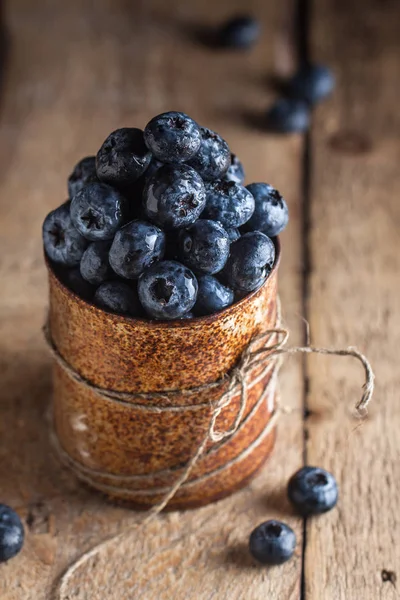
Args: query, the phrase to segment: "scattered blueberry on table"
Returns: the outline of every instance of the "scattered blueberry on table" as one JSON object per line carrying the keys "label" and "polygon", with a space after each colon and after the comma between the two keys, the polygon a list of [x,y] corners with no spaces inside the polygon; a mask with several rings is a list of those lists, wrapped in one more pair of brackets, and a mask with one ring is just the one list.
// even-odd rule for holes
{"label": "scattered blueberry on table", "polygon": [[299,513],[305,516],[319,514],[329,511],[336,505],[338,498],[338,488],[337,483],[333,475],[327,471],[319,467],[305,466],[295,473],[289,481],[288,488],[288,495],[289,499]]}
{"label": "scattered blueberry on table", "polygon": [[274,103],[267,112],[266,117],[266,124],[268,129],[273,132],[280,133],[287,133],[306,132],[310,124],[311,114],[309,106],[306,101],[295,98],[281,98]]}
{"label": "scattered blueberry on table", "polygon": [[259,525],[252,531],[249,541],[249,549],[252,556],[259,562],[266,565],[279,565],[289,560],[293,555],[296,544],[296,536],[293,530],[289,526],[282,522],[275,520],[269,520]]}
{"label": "scattered blueberry on table", "polygon": [[332,93],[335,85],[335,79],[332,71],[327,67],[323,65],[313,64],[304,64],[299,70],[287,83],[287,89],[290,96],[307,102],[311,105],[323,100]]}
{"label": "scattered blueberry on table", "polygon": [[24,529],[21,521],[15,510],[4,504],[0,504],[0,563],[5,562],[17,555],[21,551],[24,541]]}
{"label": "scattered blueberry on table", "polygon": [[245,49],[249,48],[255,44],[258,40],[261,32],[261,26],[259,21],[250,15],[239,15],[234,17],[233,17],[223,23],[217,33],[217,41],[220,46],[228,48]]}
{"label": "scattered blueberry on table", "polygon": [[76,164],[68,180],[69,200],[48,214],[43,223],[43,244],[48,261],[63,284],[84,300],[91,302],[106,311],[138,318],[167,320],[196,318],[213,314],[226,308],[263,284],[274,266],[275,252],[274,237],[283,230],[288,221],[287,205],[279,192],[265,182],[244,186],[245,174],[243,165],[218,133],[200,125],[186,114],[171,111],[156,116],[142,129],[122,127],[109,135],[95,156],[87,156]]}

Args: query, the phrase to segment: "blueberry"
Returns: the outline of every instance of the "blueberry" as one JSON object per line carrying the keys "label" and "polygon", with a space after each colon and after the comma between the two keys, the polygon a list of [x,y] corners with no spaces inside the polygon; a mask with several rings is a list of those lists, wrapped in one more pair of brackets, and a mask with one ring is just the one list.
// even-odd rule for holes
{"label": "blueberry", "polygon": [[24,529],[21,521],[15,510],[4,504],[0,504],[0,563],[5,562],[17,555],[21,551],[24,541]]}
{"label": "blueberry", "polygon": [[289,499],[301,515],[311,515],[323,513],[328,511],[336,505],[338,497],[338,488],[337,483],[333,475],[322,468],[306,466],[302,468],[293,475],[289,481],[288,488],[288,495]]}
{"label": "blueberry", "polygon": [[164,163],[179,163],[187,161],[194,156],[200,147],[201,139],[201,135],[199,127],[196,122],[187,115],[180,112],[167,112],[154,117],[146,126],[144,132],[145,143],[156,159]]}
{"label": "blueberry", "polygon": [[255,203],[252,194],[244,187],[231,181],[219,181],[207,185],[207,202],[202,217],[220,222],[224,228],[239,227],[248,221],[251,217],[254,211]]}
{"label": "blueberry", "polygon": [[289,218],[288,209],[286,202],[278,191],[268,184],[264,183],[253,183],[247,186],[247,188],[253,196],[255,201],[255,209],[251,219],[242,227],[246,231],[258,230],[270,237],[274,237],[281,233],[286,226]]}
{"label": "blueberry", "polygon": [[124,197],[116,190],[107,184],[101,183],[90,183],[77,193],[71,201],[71,218],[74,225],[83,236],[91,241],[106,240],[112,239],[117,231],[124,223],[127,212],[127,203]]}
{"label": "blueberry", "polygon": [[143,307],[150,317],[164,320],[179,319],[192,309],[195,303],[197,294],[198,286],[196,278],[190,269],[179,263],[174,261],[163,261],[154,264],[141,275],[139,279],[138,288],[139,298]]}
{"label": "blueberry", "polygon": [[194,307],[195,314],[200,316],[213,314],[231,305],[234,299],[234,294],[232,290],[226,287],[211,275],[205,275],[198,278],[198,293],[196,303]]}
{"label": "blueberry", "polygon": [[249,549],[252,556],[261,563],[267,565],[279,565],[289,560],[293,555],[296,545],[296,536],[293,530],[289,526],[282,522],[275,520],[269,520],[259,525],[252,531],[249,541]]}
{"label": "blueberry", "polygon": [[225,229],[227,233],[231,243],[235,241],[240,238],[241,235],[240,230],[234,227],[230,227],[232,228],[227,228]]}
{"label": "blueberry", "polygon": [[111,242],[107,241],[100,241],[98,242],[92,242],[85,251],[80,262],[80,272],[83,278],[91,284],[97,286],[106,281],[113,278],[113,271],[109,262],[109,253]]}
{"label": "blueberry", "polygon": [[186,227],[195,221],[203,210],[206,202],[206,191],[201,177],[190,167],[186,165],[165,165],[147,180],[143,194],[143,203],[146,216],[157,225],[162,228],[171,229]]}
{"label": "blueberry", "polygon": [[179,241],[179,256],[183,263],[196,272],[208,274],[213,274],[219,272],[224,266],[229,256],[230,242],[229,238],[226,232],[219,223],[204,219],[200,219],[187,229],[181,231]]}
{"label": "blueberry", "polygon": [[326,66],[314,64],[306,64],[290,79],[287,86],[288,92],[292,97],[314,104],[330,95],[334,88],[335,84],[335,79],[331,70]]}
{"label": "blueberry", "polygon": [[230,19],[220,29],[218,37],[222,46],[233,48],[244,49],[249,48],[256,43],[260,35],[261,29],[259,21],[248,15],[241,15]]}
{"label": "blueberry", "polygon": [[189,165],[193,167],[205,181],[213,181],[221,178],[226,174],[231,162],[231,154],[227,143],[218,134],[211,130],[201,126],[201,144],[199,149],[195,156],[189,161]]}
{"label": "blueberry", "polygon": [[244,168],[241,162],[235,154],[231,154],[231,163],[224,177],[224,179],[228,181],[232,181],[241,185],[243,185],[245,179],[245,175]]}
{"label": "blueberry", "polygon": [[118,187],[124,187],[132,184],[145,172],[149,165],[151,160],[151,154],[145,144],[142,130],[135,128],[122,128],[111,133],[104,142],[97,154],[96,159],[96,164],[97,174],[100,180]]}
{"label": "blueberry", "polygon": [[127,279],[137,279],[143,271],[147,268],[154,262],[163,258],[166,244],[164,232],[153,224],[143,221],[137,220],[129,223],[120,229],[116,234],[112,243],[109,255],[109,259],[113,270],[119,275]]}
{"label": "blueberry", "polygon": [[246,233],[235,242],[231,244],[231,252],[222,274],[223,281],[230,287],[238,291],[249,292],[259,287],[264,281],[272,269],[275,258],[275,248],[271,239],[259,231]]}
{"label": "blueberry", "polygon": [[64,270],[60,273],[60,278],[65,285],[82,299],[89,301],[93,299],[94,294],[96,290],[96,286],[89,283],[87,280],[83,278],[80,271],[80,267],[76,267],[76,268]]}
{"label": "blueberry", "polygon": [[88,156],[79,161],[75,166],[73,171],[68,179],[68,191],[70,199],[86,185],[91,182],[98,181],[96,170],[96,160],[94,156]]}
{"label": "blueberry", "polygon": [[291,98],[283,98],[274,103],[267,113],[266,118],[267,129],[277,133],[283,133],[304,132],[308,130],[310,123],[310,110],[308,105],[305,101]]}
{"label": "blueberry", "polygon": [[42,233],[44,246],[46,253],[51,260],[58,264],[70,267],[78,265],[85,250],[88,244],[87,240],[77,231],[72,222],[70,214],[70,202],[68,201],[48,214],[44,221],[42,228]]}
{"label": "blueberry", "polygon": [[114,313],[136,317],[142,315],[142,308],[139,301],[136,289],[130,285],[121,281],[109,281],[100,285],[97,289],[94,296],[94,303],[101,308]]}
{"label": "blueberry", "polygon": [[194,316],[193,311],[192,313],[191,311],[187,313],[181,317],[180,316],[180,320],[190,319],[194,318]]}

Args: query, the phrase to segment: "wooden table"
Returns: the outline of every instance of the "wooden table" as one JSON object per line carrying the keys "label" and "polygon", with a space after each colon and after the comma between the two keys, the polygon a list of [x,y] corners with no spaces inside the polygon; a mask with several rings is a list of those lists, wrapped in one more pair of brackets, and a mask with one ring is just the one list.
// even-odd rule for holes
{"label": "wooden table", "polygon": [[[48,407],[51,394],[50,361],[40,332],[47,305],[46,273],[43,265],[40,229],[44,215],[66,198],[66,176],[79,157],[94,153],[110,131],[121,126],[143,126],[152,115],[171,109],[183,110],[222,133],[246,164],[248,181],[267,180],[281,190],[290,204],[291,224],[282,237],[284,254],[280,277],[281,296],[293,344],[304,342],[306,315],[314,344],[342,347],[355,344],[370,357],[377,375],[376,393],[367,421],[358,426],[351,409],[360,395],[363,372],[353,359],[321,357],[287,360],[281,376],[282,403],[291,409],[280,419],[277,446],[264,471],[248,488],[228,499],[196,511],[164,515],[76,571],[64,600],[166,600],[265,600],[390,600],[400,597],[400,522],[396,508],[400,490],[399,314],[400,276],[399,76],[398,3],[392,0],[315,0],[305,24],[311,58],[332,65],[339,81],[333,97],[315,110],[310,135],[277,137],[254,127],[254,120],[274,98],[273,76],[287,74],[295,63],[295,3],[253,0],[248,4],[263,22],[263,40],[250,53],[217,53],[196,44],[190,31],[197,24],[214,23],[244,6],[240,1],[171,0],[70,2],[11,0],[5,5],[11,44],[0,114],[1,189],[0,212],[0,436],[0,500],[17,508],[26,522],[26,544],[20,556],[0,567],[0,600],[48,600],[61,573],[88,548],[135,522],[137,514],[105,503],[102,498],[78,484],[53,457],[48,438]],[[305,462],[329,468],[340,481],[340,501],[337,509],[324,516],[304,522],[293,514],[284,495],[288,477]],[[296,530],[299,543],[295,558],[279,569],[256,568],[246,552],[247,537],[255,524],[272,517],[282,518]]]}

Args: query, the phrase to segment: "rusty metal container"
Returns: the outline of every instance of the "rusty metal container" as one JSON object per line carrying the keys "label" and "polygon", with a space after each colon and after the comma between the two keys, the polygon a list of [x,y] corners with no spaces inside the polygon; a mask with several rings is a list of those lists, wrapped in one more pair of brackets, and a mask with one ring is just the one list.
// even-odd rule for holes
{"label": "rusty metal container", "polygon": [[[54,366],[54,392],[53,409],[55,433],[64,458],[82,480],[113,498],[127,501],[133,508],[147,508],[159,502],[177,479],[183,467],[196,451],[207,429],[211,414],[211,405],[228,388],[223,376],[231,370],[254,335],[275,327],[277,304],[277,277],[280,247],[277,239],[275,267],[262,287],[221,312],[208,317],[170,322],[147,321],[110,314],[81,299],[64,286],[49,264],[50,307],[49,324],[53,343],[65,361],[87,381],[103,389],[131,393],[123,400],[107,399],[78,382],[55,361]],[[265,388],[275,375],[272,369],[260,377],[261,370],[259,365],[249,373],[247,407],[237,433],[227,441],[209,444],[188,479],[168,505],[169,509],[181,509],[203,505],[221,498],[244,486],[259,470],[272,450],[276,431],[264,432],[274,408],[275,382]],[[225,431],[233,424],[240,400],[239,392],[217,418],[217,429]],[[212,382],[220,382],[211,389],[192,389]]]}

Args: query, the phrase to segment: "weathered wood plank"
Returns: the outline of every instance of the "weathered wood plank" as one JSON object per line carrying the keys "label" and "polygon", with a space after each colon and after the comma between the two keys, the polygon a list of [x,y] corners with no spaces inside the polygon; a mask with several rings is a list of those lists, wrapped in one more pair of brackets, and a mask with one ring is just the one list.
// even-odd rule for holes
{"label": "weathered wood plank", "polygon": [[314,357],[309,360],[310,383],[308,461],[331,469],[339,479],[341,494],[338,509],[308,523],[305,567],[307,600],[368,600],[399,598],[399,590],[384,571],[400,574],[399,520],[396,516],[400,485],[399,456],[400,452],[398,391],[400,383],[398,366],[400,277],[399,133],[398,102],[400,87],[398,75],[398,4],[393,2],[323,0],[315,3],[312,24],[312,54],[314,59],[332,65],[337,74],[338,86],[333,99],[317,109],[312,134],[311,231],[310,241],[311,267],[308,308],[313,343],[335,346],[357,345],[369,356],[376,371],[377,385],[369,420],[357,428],[351,416],[351,405],[359,396],[362,371],[351,359],[330,359]]}
{"label": "weathered wood plank", "polygon": [[[242,112],[262,110],[272,96],[265,82],[277,64],[287,66],[288,44],[281,25],[289,20],[284,7],[258,0],[251,4],[263,22],[265,36],[257,48],[249,54],[214,53],[194,44],[182,30],[182,24],[216,21],[241,8],[241,2],[132,2],[102,0],[95,3],[16,0],[8,3],[6,10],[13,40],[1,119],[0,150],[2,169],[0,215],[0,268],[2,287],[0,306],[0,348],[2,384],[0,390],[0,499],[18,508],[29,524],[25,548],[19,557],[0,567],[0,597],[4,600],[48,600],[52,584],[70,563],[100,540],[127,527],[138,515],[105,503],[99,496],[81,487],[54,459],[49,445],[46,416],[50,397],[50,362],[40,332],[47,301],[46,277],[42,257],[40,229],[43,216],[66,197],[65,179],[74,163],[83,155],[95,152],[109,131],[124,125],[143,125],[152,115],[167,109],[182,109],[223,134],[247,165],[248,180],[267,180],[279,187],[289,200],[292,220],[288,232],[283,236],[284,254],[281,272],[281,295],[296,342],[301,338],[301,254],[299,193],[301,138],[276,139],[253,130],[239,118]],[[290,363],[282,376],[282,396],[295,411],[281,422],[277,449],[262,475],[244,491],[227,500],[195,512],[162,516],[133,537],[128,547],[118,548],[88,569],[77,572],[70,598],[147,598],[239,599],[256,600],[268,597],[286,600],[299,599],[301,556],[281,569],[269,572],[252,566],[245,549],[249,532],[260,521],[273,516],[286,518],[297,530],[301,549],[301,522],[291,515],[285,499],[284,482],[302,462],[302,381],[300,365]]]}

